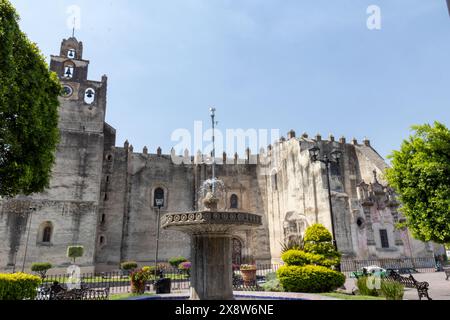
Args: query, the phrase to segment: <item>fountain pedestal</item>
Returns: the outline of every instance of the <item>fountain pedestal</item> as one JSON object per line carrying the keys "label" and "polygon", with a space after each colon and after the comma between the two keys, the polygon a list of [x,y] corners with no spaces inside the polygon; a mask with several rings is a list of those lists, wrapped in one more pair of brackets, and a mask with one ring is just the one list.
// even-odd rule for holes
{"label": "fountain pedestal", "polygon": [[192,239],[191,258],[192,262],[191,285],[191,300],[233,300],[232,274],[232,268],[228,265],[232,258],[231,236],[226,234],[199,234],[197,235],[192,235]]}
{"label": "fountain pedestal", "polygon": [[192,262],[191,279],[191,300],[233,300],[232,273],[232,247],[231,240],[233,231],[246,230],[254,228],[262,224],[261,216],[255,214],[240,212],[233,212],[203,211],[205,212],[187,213],[179,213],[167,214],[164,219],[163,228],[167,229],[180,231],[191,235],[191,258]]}

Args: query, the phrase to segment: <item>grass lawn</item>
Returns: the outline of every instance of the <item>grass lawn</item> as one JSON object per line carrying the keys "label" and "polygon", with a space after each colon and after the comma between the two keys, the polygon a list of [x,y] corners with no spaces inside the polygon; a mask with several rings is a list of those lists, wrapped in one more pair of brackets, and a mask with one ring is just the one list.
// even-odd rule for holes
{"label": "grass lawn", "polygon": [[354,295],[350,295],[341,293],[337,293],[333,292],[335,293],[325,293],[320,295],[325,296],[339,299],[346,300],[386,300],[385,297],[380,297],[366,296]]}
{"label": "grass lawn", "polygon": [[129,298],[136,297],[141,297],[154,296],[154,294],[152,293],[146,293],[142,295],[138,295],[129,293],[125,293],[123,294],[119,294],[111,295],[109,298],[109,300],[125,300]]}

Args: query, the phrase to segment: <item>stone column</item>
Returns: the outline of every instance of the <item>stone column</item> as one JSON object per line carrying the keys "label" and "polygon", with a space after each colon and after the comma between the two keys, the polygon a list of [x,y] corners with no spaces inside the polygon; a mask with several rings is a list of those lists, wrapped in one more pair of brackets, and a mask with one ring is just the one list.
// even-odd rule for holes
{"label": "stone column", "polygon": [[231,235],[220,233],[206,233],[202,234],[195,234],[192,236],[191,247],[192,272],[191,277],[191,300],[234,300],[232,282],[232,252]]}

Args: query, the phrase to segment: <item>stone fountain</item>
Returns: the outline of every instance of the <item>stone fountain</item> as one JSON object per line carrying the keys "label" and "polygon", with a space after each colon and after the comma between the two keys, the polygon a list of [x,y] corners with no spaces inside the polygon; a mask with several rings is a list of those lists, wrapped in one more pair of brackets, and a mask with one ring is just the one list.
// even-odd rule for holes
{"label": "stone fountain", "polygon": [[[223,183],[215,177],[215,151],[213,147],[212,178],[204,182],[200,191],[203,197],[204,210],[194,212],[170,213],[165,215],[163,222],[163,229],[174,230],[189,234],[191,238],[191,260],[192,264],[191,275],[191,300],[233,300],[232,269],[232,238],[233,232],[256,228],[262,224],[261,216],[247,212],[225,211],[218,210],[218,204],[225,187]],[[214,144],[215,109],[210,109],[213,125],[213,142]]]}

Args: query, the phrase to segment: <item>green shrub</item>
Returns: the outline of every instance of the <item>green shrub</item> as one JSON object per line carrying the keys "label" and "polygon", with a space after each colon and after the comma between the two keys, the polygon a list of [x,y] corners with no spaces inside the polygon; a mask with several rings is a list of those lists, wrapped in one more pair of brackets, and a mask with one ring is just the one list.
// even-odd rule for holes
{"label": "green shrub", "polygon": [[132,261],[129,261],[121,263],[121,269],[127,271],[129,271],[137,269],[138,265],[136,262]]}
{"label": "green shrub", "polygon": [[321,255],[323,256],[322,260],[315,261],[314,264],[321,265],[327,267],[331,267],[339,265],[340,261],[341,255],[335,248],[332,241],[332,235],[324,226],[319,224],[315,224],[307,229],[305,235],[304,242],[305,240],[304,249],[305,252],[317,255]]}
{"label": "green shrub", "polygon": [[357,279],[357,286],[359,293],[359,295],[368,296],[375,296],[375,297],[380,295],[380,291],[375,288],[371,289],[368,287],[369,280],[370,281],[369,277],[361,277]]}
{"label": "green shrub", "polygon": [[37,276],[21,273],[17,273],[15,274],[0,274],[0,300],[15,300],[34,299],[37,294],[37,287],[41,284],[42,280]]}
{"label": "green shrub", "polygon": [[314,224],[306,230],[304,238],[305,243],[308,242],[331,242],[332,240],[332,236],[330,232],[323,225],[319,224]]}
{"label": "green shrub", "polygon": [[294,266],[315,265],[322,266],[330,268],[338,263],[338,259],[330,259],[324,256],[325,255],[316,254],[298,250],[289,250],[282,255],[282,260],[289,266]]}
{"label": "green shrub", "polygon": [[269,282],[269,281],[277,279],[277,273],[275,272],[269,272],[271,273],[267,273],[265,277],[267,282]]}
{"label": "green shrub", "polygon": [[178,267],[181,263],[186,262],[189,260],[184,257],[180,256],[176,257],[174,257],[170,259],[168,261],[171,266],[175,268],[179,268]]}
{"label": "green shrub", "polygon": [[67,257],[68,257],[74,260],[72,261],[75,263],[76,258],[82,257],[84,253],[84,247],[82,246],[69,246],[67,250]]}
{"label": "green shrub", "polygon": [[282,266],[277,272],[280,283],[285,290],[289,292],[320,293],[333,291],[341,286],[345,283],[345,276],[341,273],[332,270],[322,266],[307,265],[302,267],[298,266]]}
{"label": "green shrub", "polygon": [[32,271],[39,274],[42,279],[44,279],[46,276],[47,271],[52,268],[52,265],[49,263],[33,263],[31,267],[31,271]]}
{"label": "green shrub", "polygon": [[261,287],[265,290],[263,291],[272,292],[283,292],[284,290],[279,280],[275,278],[270,280],[269,280],[265,283],[261,284]]}
{"label": "green shrub", "polygon": [[397,282],[387,281],[382,281],[381,284],[381,294],[386,297],[387,300],[403,300],[404,292],[404,286],[401,284]]}

